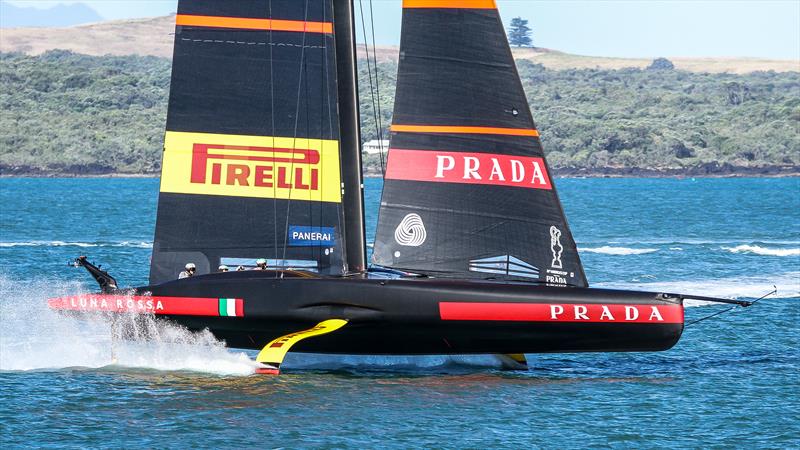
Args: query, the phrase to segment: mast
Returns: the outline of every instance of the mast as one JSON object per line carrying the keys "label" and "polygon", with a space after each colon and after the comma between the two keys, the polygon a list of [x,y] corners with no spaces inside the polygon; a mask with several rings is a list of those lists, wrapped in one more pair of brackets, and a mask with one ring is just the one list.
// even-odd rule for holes
{"label": "mast", "polygon": [[353,0],[333,0],[335,41],[337,60],[337,68],[338,102],[340,134],[342,185],[344,195],[343,202],[343,209],[345,220],[345,259],[348,265],[347,272],[360,272],[366,269],[365,234],[361,145],[356,58],[355,24]]}

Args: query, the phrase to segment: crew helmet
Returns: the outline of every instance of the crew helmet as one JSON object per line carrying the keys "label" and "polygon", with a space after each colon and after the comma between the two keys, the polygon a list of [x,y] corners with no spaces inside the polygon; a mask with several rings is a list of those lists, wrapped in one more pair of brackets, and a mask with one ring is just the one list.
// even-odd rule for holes
{"label": "crew helmet", "polygon": [[219,271],[226,272],[229,270],[228,266],[223,264],[224,265],[220,265],[218,268]]}
{"label": "crew helmet", "polygon": [[196,268],[195,264],[193,263],[188,263],[185,265],[185,269],[188,270],[195,270]]}
{"label": "crew helmet", "polygon": [[260,259],[257,259],[256,264],[260,266],[262,265],[266,265],[267,263],[266,259],[262,258],[258,258]]}

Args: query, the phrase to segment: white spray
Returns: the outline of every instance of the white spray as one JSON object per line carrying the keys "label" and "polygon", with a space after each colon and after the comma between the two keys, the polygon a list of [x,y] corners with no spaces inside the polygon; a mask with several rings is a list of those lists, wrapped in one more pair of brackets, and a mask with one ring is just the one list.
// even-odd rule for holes
{"label": "white spray", "polygon": [[[120,316],[113,328],[111,317],[98,317],[90,320],[71,317],[49,310],[46,299],[86,291],[86,287],[78,283],[50,283],[43,281],[31,283],[16,281],[0,274],[0,370],[19,371],[57,369],[72,367],[98,368],[109,366],[117,366],[164,370],[184,370],[226,375],[248,375],[254,372],[255,364],[245,353],[229,350],[208,332],[191,332],[178,326],[166,323],[149,316]],[[112,339],[112,334],[125,335],[128,339]]]}

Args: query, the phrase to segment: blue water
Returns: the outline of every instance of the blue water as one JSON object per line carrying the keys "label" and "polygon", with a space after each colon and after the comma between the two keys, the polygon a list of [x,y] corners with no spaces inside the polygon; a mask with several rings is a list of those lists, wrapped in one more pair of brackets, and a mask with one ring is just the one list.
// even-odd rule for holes
{"label": "blue water", "polygon": [[[753,299],[777,286],[778,294],[749,309],[737,309],[688,328],[675,348],[659,353],[528,355],[533,369],[523,373],[502,372],[489,357],[345,357],[290,354],[285,374],[278,377],[253,376],[252,353],[227,348],[207,334],[191,334],[173,327],[158,327],[152,341],[123,343],[112,365],[107,323],[81,322],[51,313],[45,306],[45,298],[94,288],[84,273],[65,265],[74,256],[88,254],[128,286],[146,283],[158,184],[156,179],[0,179],[0,447],[345,447],[524,448],[597,447],[694,447],[787,448],[800,446],[800,367],[798,321],[800,317],[800,178],[781,179],[561,179],[557,184],[591,284],[595,286],[665,290]],[[381,180],[366,180],[368,236],[373,237]],[[707,305],[687,307],[687,321],[703,317],[721,308]]]}

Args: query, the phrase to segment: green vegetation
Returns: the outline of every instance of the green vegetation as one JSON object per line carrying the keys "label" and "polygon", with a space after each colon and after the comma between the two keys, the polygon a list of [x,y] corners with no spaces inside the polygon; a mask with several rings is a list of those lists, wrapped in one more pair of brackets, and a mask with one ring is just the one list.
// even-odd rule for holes
{"label": "green vegetation", "polygon": [[701,74],[670,70],[649,70],[625,69],[612,71],[584,70],[549,71],[523,60],[520,65],[520,72],[552,166],[596,169],[607,167],[655,168],[660,169],[694,167],[715,163],[726,163],[738,167],[800,164],[800,141],[797,136],[800,123],[800,73],[756,73],[745,75]]}
{"label": "green vegetation", "polygon": [[3,174],[45,172],[87,174],[110,173],[151,173],[159,171],[170,76],[170,60],[153,57],[94,57],[78,55],[65,51],[51,51],[37,57],[9,54],[0,54],[0,167]]}
{"label": "green vegetation", "polygon": [[[800,73],[758,72],[746,75],[702,74],[671,70],[551,70],[521,59],[519,69],[551,165],[563,173],[584,174],[701,173],[774,173],[776,167],[795,172],[800,165]],[[159,169],[169,84],[169,60],[152,57],[94,57],[53,50],[41,56],[0,54],[0,174],[49,174],[156,173]],[[389,136],[397,64],[388,62],[379,64],[380,104],[384,138]],[[362,128],[364,140],[377,138],[377,134],[365,63],[360,73]],[[364,161],[368,174],[380,173],[380,158],[375,154]]]}

